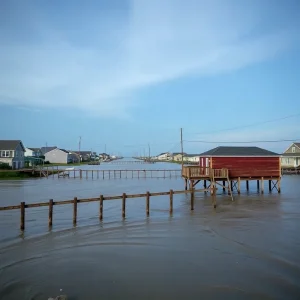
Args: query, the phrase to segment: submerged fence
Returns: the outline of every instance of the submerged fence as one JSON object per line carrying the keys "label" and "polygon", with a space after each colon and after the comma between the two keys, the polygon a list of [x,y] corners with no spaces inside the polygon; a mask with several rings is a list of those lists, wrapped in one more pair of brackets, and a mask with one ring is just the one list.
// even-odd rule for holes
{"label": "submerged fence", "polygon": [[73,204],[73,225],[76,225],[77,221],[77,208],[78,204],[82,203],[95,202],[99,202],[99,220],[102,221],[103,219],[103,215],[104,201],[111,200],[122,200],[122,218],[125,218],[126,214],[126,199],[139,198],[145,198],[146,202],[146,215],[149,216],[150,214],[150,197],[169,195],[169,211],[171,215],[173,212],[173,196],[177,194],[190,194],[190,204],[191,210],[194,210],[194,196],[195,192],[206,192],[210,191],[213,197],[214,208],[216,207],[215,192],[216,188],[210,189],[195,189],[175,191],[171,190],[167,192],[159,192],[153,193],[147,192],[144,194],[128,194],[124,193],[118,196],[105,196],[101,195],[97,198],[87,198],[79,199],[75,196],[73,200],[55,201],[51,199],[47,202],[36,203],[26,204],[25,202],[21,202],[20,205],[0,207],[0,211],[4,211],[20,209],[20,229],[23,230],[25,229],[25,209],[31,208],[47,206],[49,207],[48,220],[48,225],[50,228],[53,224],[53,206],[58,205],[62,205]]}

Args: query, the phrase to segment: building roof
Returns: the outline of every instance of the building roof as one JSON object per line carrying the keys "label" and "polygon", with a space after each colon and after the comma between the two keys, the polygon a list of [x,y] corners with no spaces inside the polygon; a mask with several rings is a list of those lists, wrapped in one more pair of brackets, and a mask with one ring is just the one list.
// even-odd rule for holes
{"label": "building roof", "polygon": [[53,147],[42,147],[40,148],[42,153],[45,154],[48,152],[53,150],[57,148],[56,146],[51,146]]}
{"label": "building roof", "polygon": [[[172,155],[181,155],[182,153],[180,152],[173,152]],[[186,154],[184,151],[183,154],[183,155],[187,155]]]}
{"label": "building roof", "polygon": [[38,148],[26,147],[29,149],[33,151],[40,151],[41,149],[42,148]]}
{"label": "building roof", "polygon": [[15,150],[20,143],[23,149],[24,152],[25,150],[25,146],[24,148],[23,144],[21,140],[0,140],[0,150]]}
{"label": "building roof", "polygon": [[293,143],[299,148],[300,148],[300,143]]}
{"label": "building roof", "polygon": [[188,157],[197,157],[201,155],[199,154],[186,154],[183,156]]}
{"label": "building roof", "polygon": [[279,156],[281,155],[258,147],[242,147],[236,146],[238,147],[232,146],[221,146],[214,148],[199,155],[202,156]]}

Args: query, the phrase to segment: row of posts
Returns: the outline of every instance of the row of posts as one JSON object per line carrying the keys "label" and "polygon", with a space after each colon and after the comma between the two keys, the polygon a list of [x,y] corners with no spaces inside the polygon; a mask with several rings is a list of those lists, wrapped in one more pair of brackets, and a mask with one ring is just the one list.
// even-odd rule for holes
{"label": "row of posts", "polygon": [[[23,230],[25,229],[25,206],[26,208],[25,202],[21,202],[20,211],[21,209],[20,229]],[[48,223],[49,227],[52,227],[53,221],[53,207],[54,203],[52,198],[49,201],[49,206]],[[77,221],[77,212],[78,198],[74,196],[73,203],[73,225],[76,225]],[[104,196],[100,194],[99,201],[100,205],[99,206],[99,220],[102,221],[103,219],[103,206]],[[126,200],[127,196],[125,192],[122,195],[122,218],[125,218],[126,214]],[[146,216],[150,216],[150,196],[151,196],[150,192],[146,192]],[[170,202],[169,213],[172,214],[173,212],[173,201],[174,191],[171,189],[169,192],[169,204]],[[194,197],[195,197],[194,193],[194,189],[193,187],[190,191],[190,206],[191,210],[194,210]]]}

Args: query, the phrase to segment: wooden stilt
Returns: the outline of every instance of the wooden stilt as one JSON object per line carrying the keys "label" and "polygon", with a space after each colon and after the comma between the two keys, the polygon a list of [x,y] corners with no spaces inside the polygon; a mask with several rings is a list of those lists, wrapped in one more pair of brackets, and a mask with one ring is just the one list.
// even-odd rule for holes
{"label": "wooden stilt", "polygon": [[240,177],[238,177],[238,194],[240,194],[241,186]]}
{"label": "wooden stilt", "polygon": [[223,193],[225,190],[225,181],[223,181]]}
{"label": "wooden stilt", "polygon": [[272,180],[269,180],[269,190],[271,193],[272,187],[271,186]]}
{"label": "wooden stilt", "polygon": [[191,210],[194,210],[194,191],[193,184],[193,180],[190,181],[191,196]]}
{"label": "wooden stilt", "polygon": [[250,181],[246,180],[246,190],[249,191],[249,182]]}
{"label": "wooden stilt", "polygon": [[277,185],[278,187],[278,193],[281,193],[281,178],[279,178],[278,181]]}
{"label": "wooden stilt", "polygon": [[264,191],[264,179],[265,178],[261,177],[261,192],[263,195]]}
{"label": "wooden stilt", "polygon": [[257,180],[257,189],[259,192],[259,180]]}
{"label": "wooden stilt", "polygon": [[187,190],[187,187],[188,181],[189,180],[185,179],[185,190]]}

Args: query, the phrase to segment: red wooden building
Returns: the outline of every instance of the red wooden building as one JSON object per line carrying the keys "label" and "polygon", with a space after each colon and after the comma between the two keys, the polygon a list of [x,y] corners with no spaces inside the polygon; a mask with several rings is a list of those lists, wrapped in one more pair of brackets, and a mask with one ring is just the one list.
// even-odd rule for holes
{"label": "red wooden building", "polygon": [[189,187],[193,187],[200,182],[204,180],[204,187],[206,188],[206,181],[210,181],[210,186],[222,185],[223,189],[228,189],[230,193],[234,187],[239,193],[241,189],[241,181],[246,181],[247,190],[249,190],[249,181],[253,180],[257,180],[257,186],[259,190],[259,180],[261,183],[261,193],[264,189],[264,181],[269,180],[269,190],[277,189],[280,193],[281,167],[280,154],[275,153],[258,147],[236,147],[220,146],[205,152],[199,155],[199,166],[183,166],[182,171],[182,176],[185,180],[185,189],[189,184]]}
{"label": "red wooden building", "polygon": [[228,169],[229,179],[234,180],[238,178],[245,179],[260,179],[263,177],[266,179],[279,178],[281,174],[280,155],[276,153],[257,147],[236,147],[220,146],[200,154],[199,163],[201,167],[213,169]]}

